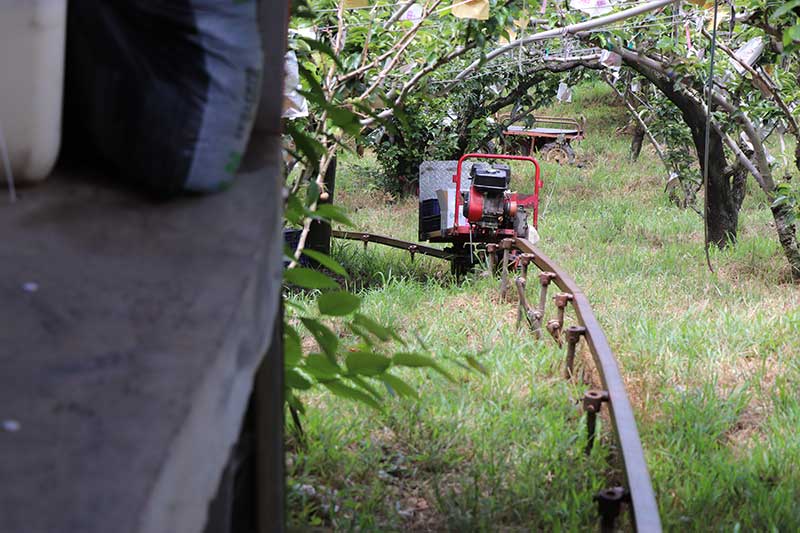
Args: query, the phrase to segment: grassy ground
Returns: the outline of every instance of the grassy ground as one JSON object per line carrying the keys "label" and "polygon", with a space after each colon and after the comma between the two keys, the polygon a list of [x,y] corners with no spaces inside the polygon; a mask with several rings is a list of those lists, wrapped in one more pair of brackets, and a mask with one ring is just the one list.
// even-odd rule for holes
{"label": "grassy ground", "polygon": [[[574,102],[548,111],[588,117],[589,138],[578,146],[584,168],[543,165],[544,187],[540,223],[541,247],[571,273],[588,296],[618,358],[636,414],[665,527],[669,530],[796,530],[800,528],[800,443],[797,437],[800,371],[800,289],[786,282],[788,273],[762,196],[752,187],[741,213],[739,244],[724,251],[712,251],[713,274],[706,269],[702,246],[702,220],[693,211],[676,209],[664,196],[664,170],[648,147],[636,164],[627,160],[628,137],[614,132],[626,120],[622,108],[610,106],[611,97],[600,88],[580,90]],[[514,330],[514,306],[497,301],[497,281],[476,277],[455,285],[445,265],[424,257],[411,263],[406,253],[353,243],[336,246],[336,256],[353,269],[368,315],[395,326],[406,338],[419,338],[437,359],[458,359],[464,352],[478,353],[490,376],[455,371],[457,383],[414,371],[406,376],[421,392],[421,401],[391,400],[384,414],[318,392],[310,395],[305,427],[310,441],[305,450],[289,437],[289,522],[294,529],[322,528],[369,531],[430,530],[471,531],[585,530],[597,528],[592,494],[620,476],[608,460],[614,449],[608,432],[589,458],[580,453],[585,438],[582,414],[575,402],[583,390],[560,379],[563,354],[550,340],[537,341]],[[338,202],[350,208],[358,228],[414,240],[416,232],[416,199],[396,201],[368,188],[369,158],[341,165],[337,185]]]}

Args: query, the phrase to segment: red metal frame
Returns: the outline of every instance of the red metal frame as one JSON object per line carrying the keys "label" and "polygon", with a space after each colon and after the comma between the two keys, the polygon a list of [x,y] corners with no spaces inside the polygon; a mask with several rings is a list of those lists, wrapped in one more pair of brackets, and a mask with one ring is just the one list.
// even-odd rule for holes
{"label": "red metal frame", "polygon": [[458,161],[456,173],[452,178],[456,186],[454,224],[453,228],[457,233],[460,227],[469,230],[469,225],[463,226],[458,226],[458,220],[461,191],[460,187],[462,167],[463,161],[468,158],[487,159],[501,159],[531,161],[535,167],[535,184],[533,198],[533,224],[538,230],[538,213],[539,193],[542,183],[539,164],[535,158],[528,156],[523,156],[500,154],[487,154],[469,153],[462,156]]}

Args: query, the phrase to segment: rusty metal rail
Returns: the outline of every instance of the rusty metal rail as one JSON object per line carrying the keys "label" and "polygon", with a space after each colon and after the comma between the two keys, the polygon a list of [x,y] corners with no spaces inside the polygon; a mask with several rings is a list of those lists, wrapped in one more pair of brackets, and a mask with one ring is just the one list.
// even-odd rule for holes
{"label": "rusty metal rail", "polygon": [[369,233],[332,230],[331,235],[336,238],[363,242],[365,247],[370,242],[384,245],[408,251],[413,259],[415,254],[425,255],[435,257],[446,260],[452,260],[455,255],[447,251],[427,246],[396,239],[390,237]]}
{"label": "rusty metal rail", "polygon": [[[583,404],[587,421],[587,440],[586,453],[590,453],[596,438],[596,419],[604,404],[608,405],[609,416],[618,442],[626,480],[626,487],[610,487],[599,492],[595,497],[600,515],[602,531],[613,531],[623,503],[630,504],[632,526],[639,532],[661,532],[661,523],[657,504],[633,412],[618,366],[607,340],[594,315],[587,298],[572,278],[558,265],[529,241],[519,238],[511,238],[486,245],[489,270],[493,274],[499,269],[501,274],[500,299],[507,301],[512,285],[509,275],[513,251],[519,252],[513,260],[519,268],[519,274],[513,283],[518,295],[517,326],[525,321],[537,339],[546,330],[561,347],[566,340],[565,379],[572,379],[577,346],[581,338],[586,342],[599,375],[604,390],[589,390],[584,393]],[[373,242],[407,250],[412,254],[419,253],[453,261],[457,261],[457,254],[388,237],[366,233],[334,231],[331,236],[368,243]],[[537,275],[540,287],[538,306],[528,303],[526,292],[529,264],[535,265],[541,272]],[[553,298],[557,316],[545,322],[547,291],[552,282],[561,290]],[[565,312],[570,303],[580,325],[564,328]],[[501,252],[502,258],[499,265],[497,259]]]}
{"label": "rusty metal rail", "polygon": [[588,391],[584,399],[589,425],[589,442],[594,440],[594,420],[603,402],[608,404],[610,416],[620,448],[627,481],[627,493],[614,488],[602,491],[597,497],[604,523],[611,514],[619,513],[619,505],[614,503],[629,497],[636,530],[642,532],[661,532],[661,523],[656,500],[633,412],[618,366],[606,338],[595,317],[587,298],[571,277],[552,260],[527,240],[518,238],[513,240],[513,247],[524,253],[533,255],[531,260],[541,271],[555,274],[552,280],[564,293],[572,295],[570,302],[579,322],[584,329],[583,336],[591,353],[605,390],[601,391]]}

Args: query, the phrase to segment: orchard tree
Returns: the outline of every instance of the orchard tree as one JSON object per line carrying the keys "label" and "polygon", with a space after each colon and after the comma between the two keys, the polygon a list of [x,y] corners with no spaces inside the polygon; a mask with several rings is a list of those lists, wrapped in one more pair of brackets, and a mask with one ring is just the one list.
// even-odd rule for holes
{"label": "orchard tree", "polygon": [[[784,130],[798,139],[796,102],[800,99],[800,62],[797,52],[800,41],[800,4],[794,1],[781,4],[760,0],[749,0],[734,7],[725,2],[717,11],[712,1],[697,5],[690,3],[655,0],[623,12],[592,19],[574,10],[564,12],[562,4],[556,3],[544,15],[557,30],[546,30],[513,41],[490,52],[466,65],[449,87],[453,91],[459,82],[491,61],[523,48],[531,54],[541,40],[571,36],[614,53],[622,68],[631,70],[654,86],[678,112],[691,138],[705,191],[705,214],[708,241],[722,247],[737,239],[738,213],[744,197],[746,175],[753,176],[770,204],[778,237],[795,279],[800,279],[800,253],[796,236],[797,190],[790,185],[791,170],[776,178],[777,160],[768,153],[765,143],[772,132]],[[764,50],[748,58],[737,51],[753,43],[764,42]],[[709,83],[711,55],[716,59],[715,83]],[[800,151],[795,152],[795,171],[800,169]],[[632,23],[626,17],[632,13],[639,17]]]}

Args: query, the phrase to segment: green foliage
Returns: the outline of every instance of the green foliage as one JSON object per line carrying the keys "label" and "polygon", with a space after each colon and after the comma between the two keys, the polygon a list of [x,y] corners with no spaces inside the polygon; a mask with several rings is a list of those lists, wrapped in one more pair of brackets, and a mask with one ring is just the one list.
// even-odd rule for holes
{"label": "green foliage", "polygon": [[784,47],[784,52],[788,54],[796,52],[800,50],[800,0],[791,0],[780,5],[769,15],[769,22],[773,24],[777,24],[783,27],[783,34],[782,43]]}
{"label": "green foliage", "polygon": [[[799,288],[781,281],[786,271],[770,226],[771,216],[760,191],[747,196],[740,218],[743,231],[735,248],[712,252],[717,274],[708,273],[699,243],[703,224],[692,211],[675,209],[663,198],[663,177],[655,153],[646,149],[637,163],[628,159],[629,138],[616,131],[627,119],[623,108],[611,105],[610,91],[601,87],[585,99],[583,87],[575,91],[574,103],[545,111],[586,112],[591,134],[581,145],[593,163],[582,168],[543,165],[550,204],[541,223],[542,248],[573,275],[590,300],[621,366],[651,472],[665,531],[796,531],[800,525],[797,498],[800,481],[800,440],[797,436],[800,335]],[[342,402],[320,386],[303,394],[314,407],[304,419],[309,445],[301,449],[289,436],[287,521],[294,530],[308,530],[312,524],[332,530],[398,531],[593,531],[598,527],[594,493],[622,474],[607,462],[618,454],[606,424],[592,456],[584,456],[585,420],[576,399],[586,390],[583,382],[573,387],[562,379],[564,351],[548,339],[540,342],[514,328],[513,305],[497,301],[497,280],[475,278],[458,285],[437,281],[438,263],[412,263],[399,251],[345,242],[331,252],[341,263],[352,252],[378,277],[394,267],[391,280],[363,293],[359,312],[394,328],[407,339],[421,338],[437,363],[458,356],[453,347],[468,346],[492,375],[489,379],[465,380],[462,368],[447,366],[456,383],[433,373],[393,366],[386,375],[398,376],[425,401],[386,398],[383,413],[351,401]],[[375,203],[351,213],[355,224],[382,233],[414,235],[417,221],[409,217],[392,218],[399,205]],[[352,174],[340,172],[336,187],[348,187]],[[339,342],[358,343],[356,335],[344,330]],[[427,274],[411,277],[412,266]],[[314,487],[317,495],[309,496],[302,488]],[[415,352],[416,346],[395,351]]]}
{"label": "green foliage", "polygon": [[[293,304],[287,311],[284,336],[287,402],[294,407],[302,405],[299,393],[322,385],[336,396],[358,402],[381,411],[384,399],[376,385],[385,385],[389,394],[410,397],[418,397],[414,389],[401,378],[388,372],[394,367],[428,368],[453,381],[452,376],[432,356],[419,352],[400,351],[393,353],[396,346],[407,347],[407,343],[392,329],[356,312],[362,303],[359,296],[340,290],[336,290],[309,297],[309,303],[316,303],[320,317],[311,312],[308,305]],[[284,278],[288,283],[308,288],[327,288],[339,285],[324,273],[305,268],[294,268],[285,271]],[[339,326],[349,330],[360,340],[353,344],[343,344],[334,330],[337,326],[321,317],[340,318]],[[299,323],[314,340],[320,352],[304,353],[301,337],[293,323]],[[469,364],[479,369],[473,357]],[[335,263],[334,259],[327,257],[326,262]],[[329,284],[321,283],[320,279],[327,279]]]}
{"label": "green foliage", "polygon": [[[496,152],[509,117],[519,115],[515,121],[530,125],[533,116],[523,113],[527,108],[532,110],[547,104],[554,99],[557,85],[566,75],[549,73],[539,68],[535,69],[528,68],[523,72],[512,70],[479,74],[460,84],[458,92],[436,93],[436,87],[442,88],[443,84],[432,85],[433,89],[421,91],[408,99],[402,110],[398,110],[385,128],[375,131],[372,136],[376,154],[384,174],[378,181],[379,188],[395,193],[409,192],[417,181],[420,164],[426,160],[452,160],[472,151]],[[506,98],[521,85],[531,85],[527,90],[521,91],[512,99]],[[509,99],[506,105],[497,104]],[[573,77],[577,81],[579,75]]]}

